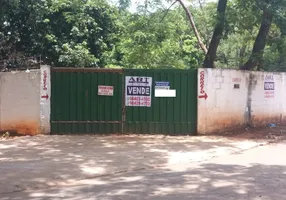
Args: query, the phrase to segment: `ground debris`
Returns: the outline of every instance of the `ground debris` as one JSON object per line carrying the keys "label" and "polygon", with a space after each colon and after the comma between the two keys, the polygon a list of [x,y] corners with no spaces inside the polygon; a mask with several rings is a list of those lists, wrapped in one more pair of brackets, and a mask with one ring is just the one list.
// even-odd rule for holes
{"label": "ground debris", "polygon": [[234,130],[216,133],[212,134],[213,135],[226,137],[240,139],[259,140],[277,140],[286,139],[286,126],[284,125],[279,125],[279,129],[276,124],[270,124],[264,127],[243,127],[238,129],[234,129]]}
{"label": "ground debris", "polygon": [[2,135],[1,139],[4,140],[8,139],[10,137],[10,133],[8,132],[6,132]]}

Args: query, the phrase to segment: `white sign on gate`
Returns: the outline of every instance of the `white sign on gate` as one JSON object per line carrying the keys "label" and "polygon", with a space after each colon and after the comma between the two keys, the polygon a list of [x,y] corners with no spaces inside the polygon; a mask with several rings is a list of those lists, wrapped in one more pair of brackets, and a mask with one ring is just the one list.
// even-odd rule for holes
{"label": "white sign on gate", "polygon": [[130,76],[126,76],[125,81],[125,95],[126,93],[125,100],[125,104],[126,106],[151,107],[151,103],[152,83],[152,77],[148,77]]}
{"label": "white sign on gate", "polygon": [[113,86],[111,86],[99,85],[98,88],[98,95],[103,96],[113,96],[113,92],[114,90]]}

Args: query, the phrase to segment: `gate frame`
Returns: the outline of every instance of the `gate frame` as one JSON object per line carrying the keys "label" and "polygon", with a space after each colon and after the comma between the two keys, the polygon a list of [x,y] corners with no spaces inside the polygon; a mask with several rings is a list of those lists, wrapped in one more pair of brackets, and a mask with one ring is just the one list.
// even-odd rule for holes
{"label": "gate frame", "polygon": [[[51,70],[51,80],[53,75],[52,72],[79,72],[102,73],[116,73],[120,74],[121,78],[121,96],[122,94],[121,101],[121,107],[118,111],[119,113],[121,109],[121,120],[115,121],[104,121],[100,120],[96,121],[83,121],[84,123],[107,124],[111,124],[115,123],[121,125],[121,131],[119,126],[118,130],[121,134],[125,134],[128,126],[127,121],[126,123],[127,117],[127,109],[125,103],[126,94],[125,93],[125,78],[128,74],[129,69],[125,69],[121,68],[120,69],[98,68],[74,68],[56,67],[52,67]],[[195,132],[190,134],[197,134],[198,118],[198,112],[196,107],[196,118],[196,120],[192,123],[195,123]],[[59,122],[66,123],[73,123],[73,121],[58,121],[53,120],[52,116],[51,116],[50,120],[50,124],[52,128],[52,124]],[[162,74],[165,70],[169,71],[173,69],[156,69],[155,71],[161,71]],[[196,106],[197,108],[198,106],[197,95],[192,98],[196,99]],[[182,71],[179,69],[174,69],[174,73],[176,71]],[[192,70],[196,70],[196,74],[198,73],[198,69],[190,69]],[[195,81],[197,85],[198,83],[198,79],[194,80]],[[152,85],[154,85],[155,78],[152,82]],[[59,130],[58,132],[54,134],[61,134]],[[108,133],[105,134],[112,134],[111,132],[107,131]],[[51,134],[53,134],[52,129],[51,127]],[[168,134],[163,132],[160,134]],[[154,92],[152,92],[152,97],[154,94]],[[184,71],[190,71],[188,70],[181,70]],[[151,73],[153,69],[150,69]],[[95,132],[97,133],[95,134],[101,134],[99,133]],[[183,133],[178,134],[183,135]],[[75,122],[80,122],[78,121],[74,121]],[[148,134],[146,133],[141,133],[144,134]],[[147,71],[150,71],[148,70],[144,69]],[[51,103],[51,107],[53,106]],[[154,90],[154,88],[151,89]],[[117,99],[120,100],[120,98]],[[140,77],[140,72],[139,75]],[[53,84],[52,82],[51,85]]]}

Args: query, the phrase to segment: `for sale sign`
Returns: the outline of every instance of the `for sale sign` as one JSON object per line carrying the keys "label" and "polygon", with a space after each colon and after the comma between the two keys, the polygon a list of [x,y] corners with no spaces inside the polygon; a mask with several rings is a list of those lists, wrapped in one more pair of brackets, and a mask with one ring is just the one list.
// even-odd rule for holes
{"label": "for sale sign", "polygon": [[275,90],[275,87],[274,82],[264,82],[264,90]]}
{"label": "for sale sign", "polygon": [[99,85],[98,88],[98,95],[103,96],[113,96],[113,90],[114,92],[113,86],[111,86]]}
{"label": "for sale sign", "polygon": [[126,93],[125,101],[125,105],[128,106],[148,107],[151,107],[151,101],[152,81],[152,77],[148,77],[130,76],[126,76],[125,81],[125,95]]}
{"label": "for sale sign", "polygon": [[264,97],[268,99],[271,98],[275,98],[275,83],[274,76],[270,74],[271,75],[265,75],[264,80]]}

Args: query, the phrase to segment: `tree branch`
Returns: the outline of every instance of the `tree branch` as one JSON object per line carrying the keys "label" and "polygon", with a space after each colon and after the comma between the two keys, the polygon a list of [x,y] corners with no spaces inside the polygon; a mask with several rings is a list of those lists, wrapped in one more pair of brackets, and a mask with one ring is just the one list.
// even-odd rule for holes
{"label": "tree branch", "polygon": [[205,54],[206,55],[208,51],[208,50],[203,42],[197,29],[192,15],[188,8],[186,7],[182,0],[176,0],[180,3],[184,10],[187,16],[191,26],[193,30],[198,41],[199,45]]}
{"label": "tree branch", "polygon": [[178,0],[175,0],[169,7],[166,11],[163,17],[160,21],[160,24],[162,22],[168,13],[171,8]]}
{"label": "tree branch", "polygon": [[245,65],[240,68],[242,70],[251,70],[260,65],[261,67],[261,62],[263,58],[264,51],[269,33],[270,29],[273,19],[273,15],[269,9],[265,6],[263,13],[261,25],[253,47],[252,53]]}

